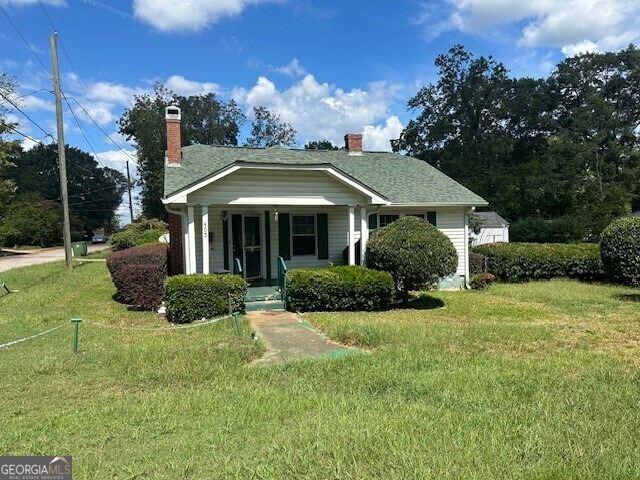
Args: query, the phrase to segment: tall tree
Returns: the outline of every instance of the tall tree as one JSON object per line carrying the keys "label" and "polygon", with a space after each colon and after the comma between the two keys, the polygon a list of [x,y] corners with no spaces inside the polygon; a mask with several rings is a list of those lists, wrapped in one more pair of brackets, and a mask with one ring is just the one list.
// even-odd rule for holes
{"label": "tall tree", "polygon": [[163,85],[158,83],[154,87],[153,95],[146,94],[134,96],[134,106],[125,111],[119,120],[119,131],[136,144],[142,199],[143,215],[149,218],[165,219],[167,214],[160,200],[163,196],[164,184],[163,172],[166,143],[165,106],[178,105],[183,110],[181,142],[183,146],[197,143],[216,145],[237,145],[237,138],[240,126],[244,120],[244,116],[233,100],[227,103],[218,100],[214,94],[196,95],[187,97],[179,96],[169,90]]}
{"label": "tall tree", "polygon": [[339,150],[339,148],[331,143],[329,140],[324,139],[324,140],[311,141],[304,145],[304,149],[309,150]]}
{"label": "tall tree", "polygon": [[278,145],[280,146],[293,148],[297,146],[297,141],[296,137],[297,133],[289,123],[283,122],[278,114],[270,111],[261,106],[253,108],[254,119],[252,123],[251,135],[247,140],[247,145],[253,147],[264,148]]}
{"label": "tall tree", "polygon": [[640,49],[631,45],[620,52],[594,53],[580,55],[567,59],[559,64],[553,75],[561,100],[556,113],[562,128],[556,141],[563,145],[567,161],[571,161],[579,166],[581,173],[575,196],[579,212],[590,219],[599,231],[612,219],[639,207],[640,163]]}
{"label": "tall tree", "polygon": [[[127,187],[127,181],[123,174],[116,170],[100,166],[94,157],[79,149],[67,146],[66,151],[69,203],[71,218],[74,230],[89,231],[110,226]],[[40,144],[28,151],[20,153],[14,160],[18,168],[13,169],[13,178],[17,186],[17,192],[23,194],[37,192],[47,201],[60,202],[60,189],[57,150],[57,146]]]}
{"label": "tall tree", "polygon": [[16,84],[15,79],[3,73],[0,77],[0,116],[0,211],[3,205],[7,205],[10,198],[15,190],[15,184],[10,177],[11,171],[15,166],[12,160],[20,150],[19,142],[7,140],[3,137],[8,133],[17,125],[7,122],[6,117],[8,110],[3,101],[5,97],[9,97],[15,92]]}

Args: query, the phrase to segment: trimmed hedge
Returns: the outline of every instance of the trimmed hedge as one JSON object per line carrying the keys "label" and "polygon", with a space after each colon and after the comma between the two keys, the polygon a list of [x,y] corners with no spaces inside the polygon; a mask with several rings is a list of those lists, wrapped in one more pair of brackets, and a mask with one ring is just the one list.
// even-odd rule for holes
{"label": "trimmed hedge", "polygon": [[153,309],[159,306],[162,302],[164,291],[164,280],[167,275],[167,261],[168,251],[166,245],[134,247],[109,254],[106,259],[107,265],[117,292],[116,296],[120,301],[138,308]]}
{"label": "trimmed hedge", "polygon": [[605,270],[612,281],[632,286],[640,286],[640,217],[630,217],[616,220],[604,229],[600,242],[601,257]]}
{"label": "trimmed hedge", "polygon": [[560,277],[566,277],[589,281],[602,280],[606,278],[600,256],[598,245],[585,243],[577,244],[502,243],[475,246],[472,251],[486,256],[487,270],[495,275],[501,281],[514,283],[532,280],[539,280]]}
{"label": "trimmed hedge", "polygon": [[411,216],[407,216],[375,231],[367,243],[366,258],[367,266],[379,270],[388,271],[393,277],[399,292],[401,292],[406,305],[409,290],[420,288],[424,284],[434,282],[441,278],[455,273],[458,265],[458,254],[450,239],[434,226],[422,219]]}
{"label": "trimmed hedge", "polygon": [[472,251],[469,254],[469,273],[472,275],[484,273],[486,272],[486,266],[485,264],[486,260],[486,256],[476,252]]}
{"label": "trimmed hedge", "polygon": [[237,275],[219,274],[197,274],[195,275],[178,275],[167,278],[165,282],[165,303],[168,320],[175,323],[188,323],[205,318],[212,318],[229,312],[229,296],[231,297],[233,312],[244,311],[245,307],[244,300],[247,291],[248,283],[241,277]]}
{"label": "trimmed hedge", "polygon": [[111,247],[114,251],[118,251],[137,246],[157,244],[159,243],[159,237],[164,234],[167,230],[156,229],[152,230],[146,230],[142,232],[138,232],[131,230],[126,230],[122,232],[112,234],[109,240]]}
{"label": "trimmed hedge", "polygon": [[320,269],[296,269],[287,273],[287,308],[292,311],[374,311],[383,310],[389,307],[394,298],[395,286],[392,276],[387,272],[373,270],[360,266],[336,266]]}

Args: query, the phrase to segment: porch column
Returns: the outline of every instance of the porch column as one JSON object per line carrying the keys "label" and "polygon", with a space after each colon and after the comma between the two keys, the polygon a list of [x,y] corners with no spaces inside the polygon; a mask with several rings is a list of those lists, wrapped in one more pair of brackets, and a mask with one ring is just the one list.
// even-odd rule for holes
{"label": "porch column", "polygon": [[194,206],[188,206],[187,209],[188,233],[188,255],[187,264],[188,268],[186,274],[196,274],[196,252],[195,231],[194,210]]}
{"label": "porch column", "polygon": [[209,274],[209,223],[208,206],[202,206],[202,262],[203,266],[202,273],[205,274]]}
{"label": "porch column", "polygon": [[355,207],[350,206],[348,209],[349,229],[348,236],[349,234],[348,264],[351,265],[355,265]]}
{"label": "porch column", "polygon": [[366,244],[368,240],[369,235],[368,222],[366,207],[360,207],[360,240],[361,244],[360,249],[360,264],[365,266],[365,260]]}

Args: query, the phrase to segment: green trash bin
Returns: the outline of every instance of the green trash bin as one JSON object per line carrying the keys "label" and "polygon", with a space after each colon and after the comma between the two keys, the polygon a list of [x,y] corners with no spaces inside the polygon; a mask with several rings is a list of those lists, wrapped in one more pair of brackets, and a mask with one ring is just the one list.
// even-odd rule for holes
{"label": "green trash bin", "polygon": [[73,242],[72,245],[72,253],[73,257],[75,257],[86,256],[88,251],[87,248],[87,243],[86,241],[82,241],[80,242]]}

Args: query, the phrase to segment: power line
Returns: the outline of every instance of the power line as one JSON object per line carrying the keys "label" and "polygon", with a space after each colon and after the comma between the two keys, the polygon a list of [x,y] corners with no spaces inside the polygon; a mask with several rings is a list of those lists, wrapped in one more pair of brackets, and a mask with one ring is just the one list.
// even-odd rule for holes
{"label": "power line", "polygon": [[107,132],[91,117],[87,111],[77,99],[73,97],[68,97],[69,99],[74,101],[82,110],[92,122],[121,152],[127,156],[129,160],[133,162],[134,164],[138,165],[137,161],[133,159],[133,157],[116,142],[115,142]]}
{"label": "power line", "polygon": [[11,19],[7,12],[0,3],[0,9],[6,17],[14,29],[38,61],[50,76],[51,74],[48,69],[39,56],[32,47]]}
{"label": "power line", "polygon": [[94,155],[95,159],[101,167],[106,168],[102,163],[98,157],[98,155],[93,146],[92,143],[95,144],[95,142],[90,142],[85,133],[85,131],[82,127],[66,96],[62,91],[62,97],[67,105],[81,133]]}
{"label": "power line", "polygon": [[29,120],[33,124],[45,134],[45,136],[49,137],[55,140],[55,138],[36,122],[16,104],[11,98],[7,97],[4,93],[0,92],[0,96],[1,96],[17,110]]}
{"label": "power line", "polygon": [[14,128],[10,127],[9,129],[10,131],[19,135],[27,139],[39,144],[43,145],[45,144],[41,141],[23,133]]}
{"label": "power line", "polygon": [[[80,76],[74,66],[60,36],[58,34],[58,39],[64,54],[76,77],[75,78],[83,93],[85,98],[89,103],[94,114],[98,114],[97,113],[89,96],[80,79]],[[112,143],[135,164],[137,165],[137,163],[130,154],[126,151],[116,142],[110,136],[94,119],[80,103],[77,99],[70,97],[69,98],[76,102],[90,120],[108,139]],[[37,0],[40,6],[53,30],[57,31],[41,0]],[[68,101],[65,96],[65,100],[68,105]]]}

